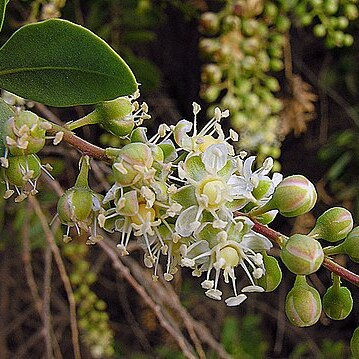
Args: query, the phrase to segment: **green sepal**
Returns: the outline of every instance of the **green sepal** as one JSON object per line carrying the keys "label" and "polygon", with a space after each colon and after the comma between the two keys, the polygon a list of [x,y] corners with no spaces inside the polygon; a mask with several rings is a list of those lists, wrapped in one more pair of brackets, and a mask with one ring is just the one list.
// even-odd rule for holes
{"label": "green sepal", "polygon": [[195,193],[195,189],[192,185],[189,185],[182,187],[175,193],[171,195],[172,200],[173,200],[178,203],[183,207],[183,210],[189,207],[197,204]]}
{"label": "green sepal", "polygon": [[137,84],[135,78],[128,66],[108,44],[90,31],[83,27],[65,20],[51,19],[38,23],[25,25],[15,32],[0,50],[0,87],[25,98],[37,101],[48,105],[60,107],[99,103],[99,102],[111,100],[118,97],[131,94],[137,90]]}
{"label": "green sepal", "polygon": [[188,156],[184,164],[184,168],[187,173],[187,176],[192,179],[196,181],[200,181],[200,180],[204,179],[207,174],[207,172],[203,163],[200,157],[201,156],[190,156],[189,158]]}
{"label": "green sepal", "polygon": [[158,145],[162,150],[164,155],[164,162],[170,162],[176,159],[177,157],[177,153],[176,148],[173,143],[173,142],[169,140],[167,141]]}
{"label": "green sepal", "polygon": [[275,290],[279,285],[281,283],[282,277],[282,272],[279,265],[278,261],[273,257],[272,256],[268,256],[266,252],[263,252],[263,261],[265,269],[265,274],[260,278],[256,280],[257,284],[265,289],[266,292],[271,292]]}

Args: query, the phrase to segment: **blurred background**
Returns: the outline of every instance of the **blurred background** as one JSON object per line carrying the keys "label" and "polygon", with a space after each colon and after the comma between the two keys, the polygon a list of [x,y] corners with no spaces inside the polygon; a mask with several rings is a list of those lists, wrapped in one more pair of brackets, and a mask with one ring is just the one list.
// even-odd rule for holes
{"label": "blurred background", "polygon": [[[230,110],[231,116],[224,125],[240,133],[238,148],[257,155],[259,165],[268,156],[275,158],[275,170],[285,174],[304,174],[317,186],[319,201],[313,211],[294,220],[278,218],[272,226],[285,234],[306,233],[314,226],[315,218],[330,206],[341,205],[351,210],[358,225],[359,213],[359,25],[357,1],[352,0],[44,0],[10,0],[3,30],[0,36],[1,45],[22,24],[54,17],[61,17],[85,26],[107,41],[128,63],[140,84],[141,100],[147,102],[152,119],[145,123],[153,134],[160,123],[173,124],[183,118],[192,119],[192,101],[201,103],[200,121],[205,124],[216,106]],[[354,300],[354,310],[344,322],[335,322],[323,315],[315,326],[304,329],[291,326],[284,314],[285,295],[293,285],[294,276],[283,268],[284,280],[275,292],[253,296],[238,308],[229,308],[204,296],[199,280],[185,269],[177,273],[173,282],[152,282],[151,273],[142,263],[143,253],[135,241],[129,246],[131,257],[118,257],[114,247],[117,239],[113,236],[97,246],[85,246],[86,238],[79,237],[68,244],[61,243],[62,231],[57,221],[51,226],[52,232],[43,233],[56,211],[56,201],[63,190],[72,186],[76,178],[80,155],[75,149],[64,144],[45,148],[39,156],[52,165],[55,183],[41,176],[37,198],[42,207],[36,213],[27,201],[16,205],[12,200],[0,200],[0,358],[45,358],[53,351],[55,358],[74,358],[75,347],[80,346],[83,358],[285,358],[350,358],[349,341],[353,331],[359,324],[359,305]],[[87,114],[92,107],[54,108],[28,103],[37,114],[56,122],[63,123]],[[111,170],[106,164],[93,161],[90,181],[94,191],[103,192],[111,187]],[[77,130],[80,136],[102,147],[120,145],[119,140],[94,126]],[[309,278],[322,295],[330,284],[330,274],[323,270]],[[338,257],[339,262],[357,273],[359,266]],[[359,296],[356,288],[348,284],[354,298]],[[59,247],[56,256],[51,249],[51,242]],[[15,101],[8,93],[2,93],[4,99]],[[78,323],[79,337],[71,331]]]}

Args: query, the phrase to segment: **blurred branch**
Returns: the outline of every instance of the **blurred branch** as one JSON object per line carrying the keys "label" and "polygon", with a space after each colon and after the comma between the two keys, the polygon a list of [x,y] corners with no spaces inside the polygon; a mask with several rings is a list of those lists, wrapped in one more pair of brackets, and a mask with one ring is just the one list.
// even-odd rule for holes
{"label": "blurred branch", "polygon": [[76,305],[73,292],[69,278],[66,272],[66,269],[60,253],[59,249],[56,244],[54,236],[48,224],[47,219],[45,215],[42,210],[38,201],[35,197],[31,196],[29,198],[30,203],[39,219],[47,241],[49,245],[54,256],[55,261],[62,281],[64,286],[69,303],[70,319],[70,323],[72,335],[72,339],[74,355],[74,359],[80,359],[81,357],[79,341],[79,334],[77,325],[76,314]]}

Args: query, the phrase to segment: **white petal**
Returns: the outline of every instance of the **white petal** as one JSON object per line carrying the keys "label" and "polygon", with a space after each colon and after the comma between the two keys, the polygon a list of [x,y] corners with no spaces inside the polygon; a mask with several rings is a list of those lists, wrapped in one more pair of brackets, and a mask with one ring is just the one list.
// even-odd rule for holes
{"label": "white petal", "polygon": [[241,292],[263,292],[265,291],[264,288],[263,288],[259,286],[254,285],[250,285],[248,286],[247,286],[243,288],[242,288]]}
{"label": "white petal", "polygon": [[177,219],[175,226],[175,231],[180,235],[183,237],[187,237],[191,235],[200,225],[201,224],[199,221],[195,220],[198,212],[198,207],[196,206],[191,206],[182,212]]}
{"label": "white petal", "polygon": [[269,250],[273,245],[269,239],[268,239],[264,236],[251,231],[243,236],[243,238],[241,242],[241,246],[244,250],[247,248],[251,249],[252,251],[256,252],[264,250]]}
{"label": "white petal", "polygon": [[237,306],[239,305],[247,299],[247,296],[244,294],[239,294],[239,295],[232,297],[227,298],[225,301],[226,305],[229,306]]}
{"label": "white petal", "polygon": [[202,155],[202,161],[205,166],[206,171],[213,174],[216,173],[224,167],[227,162],[228,156],[228,150],[226,146],[222,143],[220,144],[214,144],[210,146],[206,149]]}

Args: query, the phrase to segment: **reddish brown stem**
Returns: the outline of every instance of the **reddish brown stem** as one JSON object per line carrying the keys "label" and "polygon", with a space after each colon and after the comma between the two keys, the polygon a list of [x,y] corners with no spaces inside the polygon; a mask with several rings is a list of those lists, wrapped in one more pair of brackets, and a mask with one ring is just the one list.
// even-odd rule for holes
{"label": "reddish brown stem", "polygon": [[356,274],[343,267],[337,263],[332,260],[331,258],[327,257],[325,257],[323,262],[323,266],[332,272],[338,275],[342,278],[348,281],[357,286],[359,286],[359,275]]}
{"label": "reddish brown stem", "polygon": [[112,160],[108,157],[107,157],[104,149],[90,143],[77,136],[73,133],[67,129],[61,126],[51,123],[52,128],[47,131],[49,135],[55,135],[59,132],[63,132],[63,136],[62,140],[73,146],[84,154],[96,159],[104,161],[108,163],[112,163]]}

